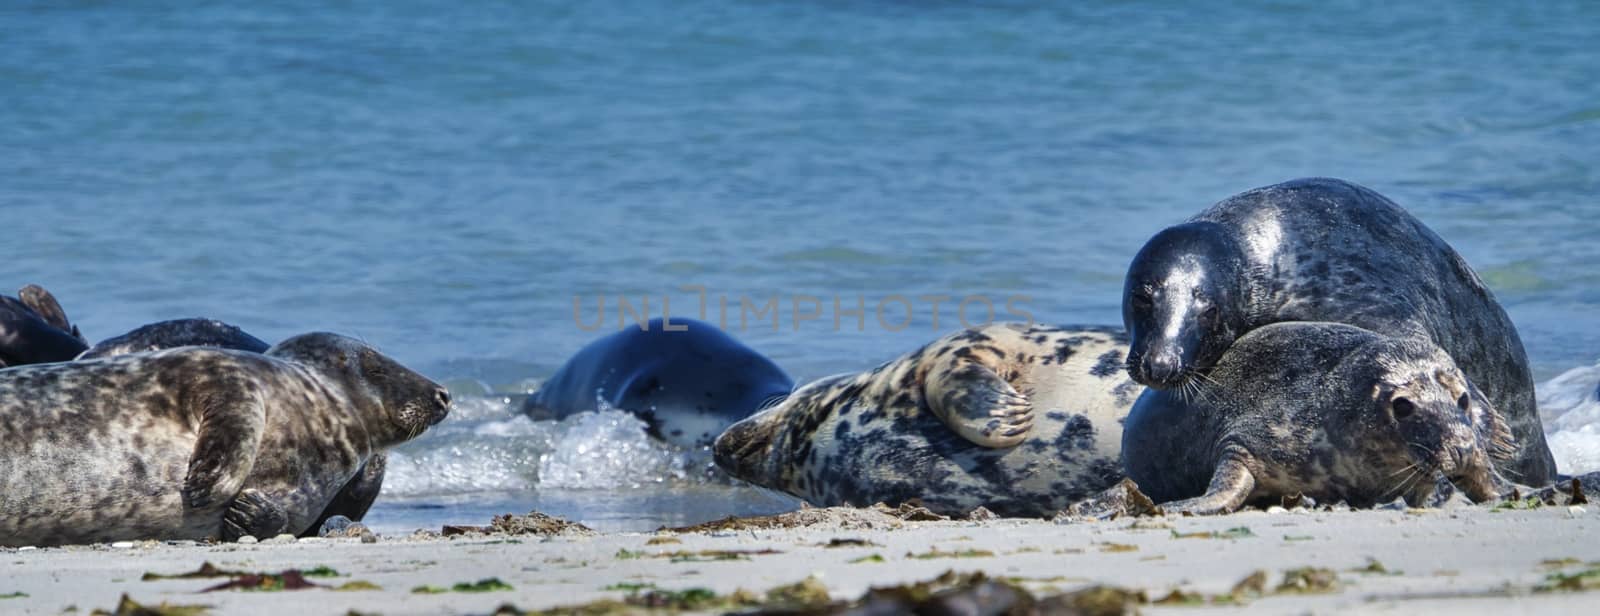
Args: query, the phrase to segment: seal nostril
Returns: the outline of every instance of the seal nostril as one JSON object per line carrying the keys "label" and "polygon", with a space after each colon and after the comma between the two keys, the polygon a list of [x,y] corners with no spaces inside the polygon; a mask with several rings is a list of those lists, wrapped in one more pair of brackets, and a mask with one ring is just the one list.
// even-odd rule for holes
{"label": "seal nostril", "polygon": [[442,407],[449,407],[451,402],[451,397],[447,389],[441,388],[436,391],[436,400],[440,405]]}

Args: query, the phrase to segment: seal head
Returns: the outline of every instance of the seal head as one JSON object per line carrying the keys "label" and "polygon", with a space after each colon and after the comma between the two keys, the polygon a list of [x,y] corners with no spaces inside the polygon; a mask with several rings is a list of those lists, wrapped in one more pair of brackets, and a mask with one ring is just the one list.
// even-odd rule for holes
{"label": "seal head", "polygon": [[316,332],[291,337],[268,349],[264,354],[304,365],[338,384],[362,417],[378,419],[367,424],[373,448],[385,449],[416,437],[429,427],[442,421],[448,413],[451,400],[448,390],[358,340],[327,332]]}
{"label": "seal head", "polygon": [[1142,384],[1159,389],[1171,389],[1189,383],[1195,373],[1208,371],[1237,337],[1249,328],[1249,315],[1237,281],[1243,278],[1247,269],[1237,243],[1217,224],[1197,221],[1165,229],[1150,240],[1136,256],[1127,275],[1123,295],[1123,319],[1132,344],[1126,361],[1129,375]]}

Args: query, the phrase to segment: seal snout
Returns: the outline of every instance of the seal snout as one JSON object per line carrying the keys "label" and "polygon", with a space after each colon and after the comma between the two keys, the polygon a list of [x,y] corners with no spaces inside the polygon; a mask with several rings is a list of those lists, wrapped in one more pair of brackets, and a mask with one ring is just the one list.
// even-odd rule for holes
{"label": "seal snout", "polygon": [[434,400],[437,405],[436,409],[429,419],[428,425],[435,425],[442,421],[448,414],[451,404],[451,396],[448,390],[442,386],[436,388],[434,394]]}
{"label": "seal snout", "polygon": [[713,457],[716,465],[737,478],[748,481],[759,482],[761,469],[771,445],[772,430],[756,417],[735,423],[727,428],[713,443]]}

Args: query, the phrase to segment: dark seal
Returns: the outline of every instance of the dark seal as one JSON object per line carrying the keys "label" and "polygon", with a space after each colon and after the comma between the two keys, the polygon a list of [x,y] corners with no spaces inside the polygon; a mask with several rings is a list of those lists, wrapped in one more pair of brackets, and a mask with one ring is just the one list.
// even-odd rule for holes
{"label": "dark seal", "polygon": [[1461,489],[1478,503],[1496,497],[1499,489],[1492,470],[1492,459],[1510,453],[1507,428],[1492,408],[1474,401],[1470,384],[1447,353],[1420,337],[1388,337],[1348,325],[1329,323],[1278,323],[1254,329],[1234,342],[1209,373],[1188,389],[1146,391],[1135,404],[1123,428],[1123,462],[1131,480],[1167,510],[1201,514],[1227,513],[1247,504],[1277,504],[1283,497],[1301,494],[1324,503],[1344,502],[1364,508],[1402,498],[1416,507],[1428,503],[1441,476]]}
{"label": "dark seal", "polygon": [[448,414],[448,391],[354,339],[318,332],[287,339],[262,354],[191,346],[87,361],[34,365],[0,371],[0,430],[0,490],[0,545],[51,545],[133,539],[232,539],[245,535],[264,537],[308,531],[332,500],[374,454],[415,437]]}
{"label": "dark seal", "polygon": [[1121,370],[1127,345],[1120,332],[1104,328],[1065,328],[1003,322],[952,334],[866,372],[825,378],[806,385],[775,406],[728,428],[712,448],[717,465],[741,480],[792,494],[818,506],[900,504],[914,499],[935,512],[960,516],[980,506],[1006,516],[1050,516],[1072,502],[1104,490],[1122,479],[1119,457],[1123,419],[1142,388]]}
{"label": "dark seal", "polygon": [[264,353],[271,345],[235,326],[213,319],[189,318],[165,321],[141,326],[125,334],[99,342],[79,355],[76,359],[91,359],[188,346],[201,346]]}
{"label": "dark seal", "polygon": [[1344,323],[1392,336],[1411,336],[1434,343],[1448,353],[1483,397],[1476,402],[1490,404],[1504,417],[1514,438],[1514,455],[1496,462],[1498,471],[1519,482],[1539,486],[1555,478],[1555,466],[1540,423],[1531,374],[1517,330],[1489,290],[1455,250],[1397,204],[1364,187],[1335,179],[1311,178],[1251,190],[1218,203],[1183,224],[1160,231],[1138,252],[1127,273],[1123,301],[1124,321],[1132,340],[1127,369],[1136,380],[1157,389],[1194,388],[1237,338],[1266,324],[1289,321],[1319,321]]}
{"label": "dark seal", "polygon": [[51,293],[36,285],[27,285],[20,290],[17,298],[0,295],[0,368],[6,367],[71,360],[86,348],[87,344],[77,327],[69,323],[64,311]]}
{"label": "dark seal", "polygon": [[559,419],[578,412],[593,411],[603,405],[633,413],[647,424],[650,435],[683,447],[708,446],[727,426],[747,417],[771,401],[789,394],[794,384],[788,375],[769,359],[732,338],[713,325],[698,321],[653,319],[642,328],[630,327],[589,344],[572,357],[524,403],[523,411],[534,419]]}

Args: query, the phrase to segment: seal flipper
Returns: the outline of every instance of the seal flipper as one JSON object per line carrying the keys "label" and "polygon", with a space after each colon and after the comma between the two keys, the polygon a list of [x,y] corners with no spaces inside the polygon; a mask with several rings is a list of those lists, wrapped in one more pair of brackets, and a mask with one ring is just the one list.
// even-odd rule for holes
{"label": "seal flipper", "polygon": [[1003,448],[1018,445],[1027,437],[1034,419],[1031,402],[991,369],[958,352],[949,359],[942,361],[928,374],[924,383],[924,395],[932,412],[960,436],[980,446],[991,448]]}
{"label": "seal flipper", "polygon": [[208,401],[202,413],[195,447],[182,488],[183,503],[187,508],[198,509],[210,506],[220,499],[228,499],[239,492],[254,465],[265,427],[265,408],[246,392],[235,392],[220,400]]}
{"label": "seal flipper", "polygon": [[269,498],[262,492],[253,488],[249,488],[241,491],[232,501],[224,513],[221,526],[221,538],[225,541],[236,541],[241,537],[248,535],[260,538],[272,538],[284,532],[288,522],[288,517],[283,508]]}
{"label": "seal flipper", "polygon": [[316,536],[326,521],[333,516],[343,516],[353,521],[360,521],[379,495],[386,467],[386,453],[376,453],[357,472],[325,508],[314,523],[303,532],[301,536]]}
{"label": "seal flipper", "polygon": [[75,325],[72,325],[66,316],[64,310],[53,295],[38,285],[30,284],[21,288],[18,293],[18,299],[46,322],[59,329],[69,333],[87,346],[88,342]]}
{"label": "seal flipper", "polygon": [[1205,494],[1198,497],[1163,503],[1160,507],[1169,512],[1178,512],[1199,515],[1213,515],[1233,512],[1242,506],[1254,489],[1256,482],[1247,462],[1252,459],[1248,453],[1236,449],[1228,451],[1218,462]]}

